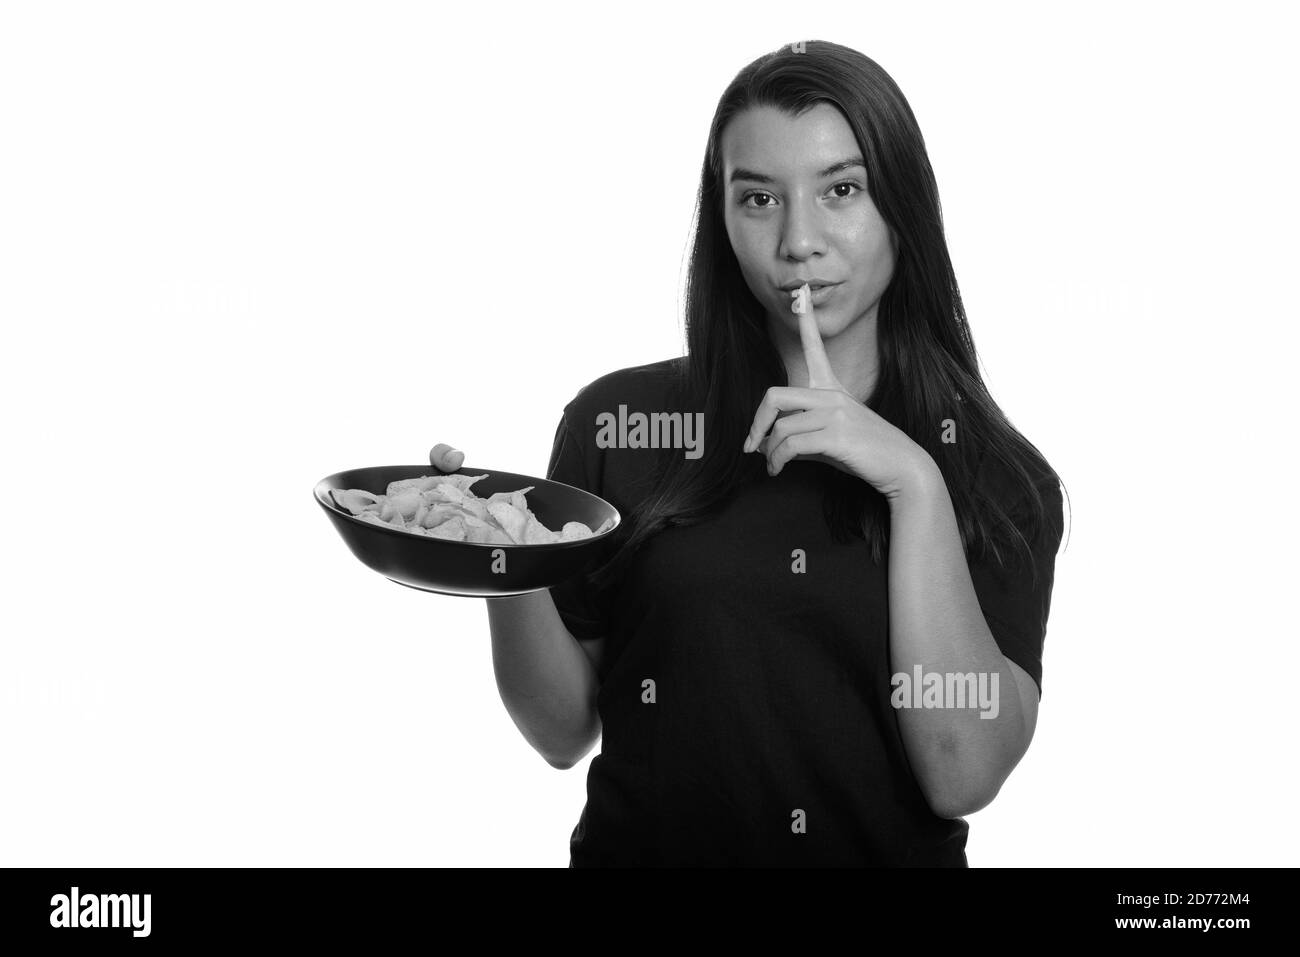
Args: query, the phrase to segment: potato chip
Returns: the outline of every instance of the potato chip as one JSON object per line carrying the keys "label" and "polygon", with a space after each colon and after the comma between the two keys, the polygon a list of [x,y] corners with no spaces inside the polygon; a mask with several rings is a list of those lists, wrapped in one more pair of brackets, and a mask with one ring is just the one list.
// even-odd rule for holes
{"label": "potato chip", "polygon": [[367,491],[360,489],[350,490],[330,490],[337,505],[355,515],[359,515],[365,511],[379,509],[379,497]]}
{"label": "potato chip", "polygon": [[590,528],[583,523],[575,521],[572,521],[565,524],[560,534],[560,540],[567,541],[588,537],[592,534]]}
{"label": "potato chip", "polygon": [[452,474],[436,476],[433,485],[435,487],[440,484],[449,484],[455,487],[462,492],[468,492],[470,487],[475,483],[487,477],[487,473],[475,476],[458,475]]}
{"label": "potato chip", "polygon": [[482,500],[476,498],[472,493],[463,491],[456,487],[449,484],[443,484],[438,487],[438,491],[442,492],[463,509],[483,521],[488,520],[490,514],[486,505]]}
{"label": "potato chip", "polygon": [[435,527],[453,517],[462,514],[458,509],[453,506],[434,504],[428,508],[427,512],[421,524],[427,529]]}
{"label": "potato chip", "polygon": [[434,487],[442,479],[438,476],[426,476],[417,478],[392,481],[388,486],[385,494],[391,497],[409,491],[421,492]]}
{"label": "potato chip", "polygon": [[525,540],[524,534],[528,519],[528,513],[522,511],[509,502],[495,502],[487,505],[490,514],[515,544],[523,544]]}
{"label": "potato chip", "polygon": [[444,522],[433,528],[427,529],[427,534],[432,537],[460,541],[466,541],[466,529],[462,517],[456,516]]}
{"label": "potato chip", "polygon": [[489,507],[493,504],[500,502],[507,502],[520,512],[525,514],[529,511],[525,497],[526,493],[534,490],[535,486],[530,486],[523,489],[510,492],[500,492],[494,493],[485,500]]}
{"label": "potato chip", "polygon": [[524,544],[546,544],[556,542],[559,538],[558,534],[545,528],[535,516],[529,513],[524,532]]}
{"label": "potato chip", "polygon": [[497,544],[516,544],[502,529],[491,523],[481,520],[471,515],[466,515],[462,517],[466,528],[467,541]]}
{"label": "potato chip", "polygon": [[399,514],[393,513],[387,519],[383,517],[382,513],[371,512],[367,512],[358,517],[363,519],[388,528],[394,528],[405,531],[406,529],[406,524]]}
{"label": "potato chip", "polygon": [[423,501],[420,492],[415,489],[409,489],[398,494],[388,496],[388,502],[392,504],[393,509],[405,519],[410,519],[414,517]]}

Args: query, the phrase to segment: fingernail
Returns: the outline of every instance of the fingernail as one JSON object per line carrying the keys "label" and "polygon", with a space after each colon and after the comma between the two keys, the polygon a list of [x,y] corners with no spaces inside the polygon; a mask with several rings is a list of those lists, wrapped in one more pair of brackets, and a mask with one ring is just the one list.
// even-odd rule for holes
{"label": "fingernail", "polygon": [[747,436],[744,443],[743,448],[743,453],[749,453],[751,449],[750,449],[752,438],[753,437]]}

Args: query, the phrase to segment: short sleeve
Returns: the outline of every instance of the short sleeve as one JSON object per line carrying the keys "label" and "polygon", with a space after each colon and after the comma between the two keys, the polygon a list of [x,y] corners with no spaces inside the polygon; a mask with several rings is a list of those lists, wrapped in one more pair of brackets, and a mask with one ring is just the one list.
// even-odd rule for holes
{"label": "short sleeve", "polygon": [[[566,414],[561,419],[556,430],[546,475],[547,479],[579,488],[597,495],[601,495],[598,464],[586,455],[569,425]],[[605,620],[585,583],[585,575],[581,573],[549,589],[553,601],[565,626],[576,639],[589,640],[604,637],[607,631]]]}
{"label": "short sleeve", "polygon": [[[1029,558],[1025,557],[1024,548],[1008,549],[1005,568],[991,556],[970,559],[968,566],[981,608],[993,637],[1005,657],[1019,665],[1032,677],[1042,695],[1042,659],[1054,580],[1055,558],[1063,535],[1063,503],[1059,485],[1054,477],[1038,481],[1037,487],[1043,499],[1044,511],[1041,529],[1030,541]],[[1011,517],[1019,523],[1025,519],[1025,503],[1011,511]]]}

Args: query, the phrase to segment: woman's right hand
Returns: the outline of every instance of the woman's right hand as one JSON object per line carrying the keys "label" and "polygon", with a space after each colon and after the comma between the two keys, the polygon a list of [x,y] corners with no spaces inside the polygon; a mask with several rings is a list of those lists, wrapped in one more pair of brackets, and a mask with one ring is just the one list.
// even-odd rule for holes
{"label": "woman's right hand", "polygon": [[439,443],[430,450],[429,457],[430,463],[434,468],[443,473],[451,473],[462,467],[464,460],[464,452],[453,448],[449,444]]}

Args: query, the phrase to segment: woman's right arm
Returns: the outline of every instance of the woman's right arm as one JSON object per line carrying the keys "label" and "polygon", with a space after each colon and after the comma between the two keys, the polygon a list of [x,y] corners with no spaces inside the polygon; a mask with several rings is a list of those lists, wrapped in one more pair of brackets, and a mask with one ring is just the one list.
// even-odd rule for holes
{"label": "woman's right arm", "polygon": [[[570,634],[559,615],[548,589],[522,595],[486,599],[491,635],[494,673],[503,704],[526,740],[551,766],[565,770],[577,764],[597,742],[602,731],[595,700],[600,687],[594,662],[601,641],[586,643],[590,652]],[[430,464],[444,472],[456,471],[463,463],[463,453],[441,443],[430,451]]]}
{"label": "woman's right arm", "polygon": [[594,662],[562,622],[548,589],[522,595],[486,599],[491,633],[493,664],[499,692],[506,709],[524,737],[554,768],[565,769],[575,766],[591,749],[600,737],[601,725],[596,706],[599,683]]}

